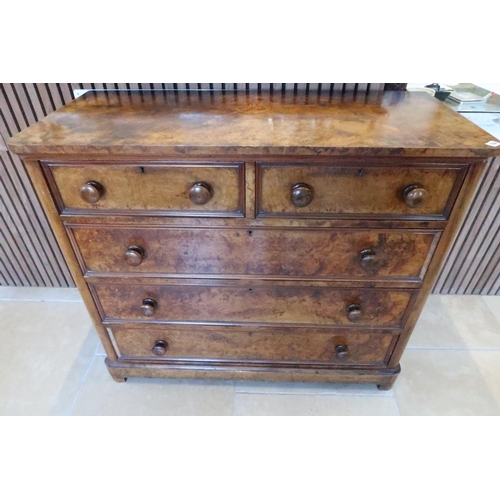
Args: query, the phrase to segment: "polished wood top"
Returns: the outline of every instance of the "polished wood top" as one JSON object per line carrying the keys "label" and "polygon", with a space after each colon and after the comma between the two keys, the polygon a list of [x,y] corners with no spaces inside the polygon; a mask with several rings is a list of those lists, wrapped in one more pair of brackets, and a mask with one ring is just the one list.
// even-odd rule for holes
{"label": "polished wood top", "polygon": [[488,157],[500,155],[500,149],[484,144],[496,139],[425,92],[384,92],[314,96],[302,94],[244,93],[213,91],[91,91],[10,139],[9,146],[14,153],[44,157],[55,155],[117,155],[138,156],[231,155],[376,155],[407,156]]}

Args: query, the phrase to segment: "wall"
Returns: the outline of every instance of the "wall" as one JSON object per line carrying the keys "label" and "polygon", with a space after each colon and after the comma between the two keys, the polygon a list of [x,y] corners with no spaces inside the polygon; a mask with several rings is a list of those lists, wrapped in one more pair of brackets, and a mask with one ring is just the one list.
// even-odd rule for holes
{"label": "wall", "polygon": [[[364,92],[384,89],[384,84],[338,84],[305,84],[197,84],[71,83],[56,84],[0,84],[0,286],[49,286],[70,287],[74,284],[21,160],[6,149],[5,140],[73,99],[73,91],[81,89],[179,89],[192,88],[261,89],[265,91],[272,87],[276,91],[297,89],[317,93],[325,93],[338,90]],[[500,294],[500,159],[489,165],[470,210],[444,265],[435,287],[435,293],[456,294]],[[406,84],[386,84],[398,86],[403,89]]]}

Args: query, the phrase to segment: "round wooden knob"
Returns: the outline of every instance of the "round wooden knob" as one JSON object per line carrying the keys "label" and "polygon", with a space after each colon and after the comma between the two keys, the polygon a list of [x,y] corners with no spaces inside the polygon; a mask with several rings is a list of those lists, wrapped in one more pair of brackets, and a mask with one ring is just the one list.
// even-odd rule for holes
{"label": "round wooden knob", "polygon": [[95,181],[89,181],[81,187],[80,192],[81,198],[88,203],[94,204],[103,196],[104,190],[101,184]]}
{"label": "round wooden knob", "polygon": [[349,358],[350,356],[347,345],[343,344],[340,344],[336,346],[335,347],[336,358],[341,360],[345,360]]}
{"label": "round wooden knob", "polygon": [[297,207],[304,207],[310,204],[313,198],[313,193],[312,188],[308,185],[304,183],[298,183],[293,186],[291,192],[291,202]]}
{"label": "round wooden knob", "polygon": [[154,347],[152,349],[152,353],[157,356],[164,356],[166,353],[168,346],[167,342],[161,340],[157,340],[155,343]]}
{"label": "round wooden knob", "polygon": [[349,321],[353,323],[358,323],[361,319],[361,308],[359,304],[352,304],[347,307],[347,316]]}
{"label": "round wooden knob", "polygon": [[189,193],[190,200],[195,204],[200,205],[206,204],[210,200],[212,196],[212,191],[210,185],[204,182],[197,182],[190,188]]}
{"label": "round wooden knob", "polygon": [[379,261],[375,251],[371,249],[365,249],[360,252],[360,262],[361,266],[364,270],[369,271],[376,269],[378,267]]}
{"label": "round wooden knob", "polygon": [[150,298],[145,298],[140,308],[141,315],[149,317],[155,314],[157,306],[157,302],[154,300]]}
{"label": "round wooden knob", "polygon": [[130,246],[125,253],[124,256],[126,263],[131,266],[138,266],[142,263],[144,256],[144,251],[141,247],[137,246]]}
{"label": "round wooden knob", "polygon": [[428,193],[425,189],[418,185],[413,185],[406,187],[403,193],[403,198],[406,204],[410,208],[416,208],[424,204],[428,197]]}

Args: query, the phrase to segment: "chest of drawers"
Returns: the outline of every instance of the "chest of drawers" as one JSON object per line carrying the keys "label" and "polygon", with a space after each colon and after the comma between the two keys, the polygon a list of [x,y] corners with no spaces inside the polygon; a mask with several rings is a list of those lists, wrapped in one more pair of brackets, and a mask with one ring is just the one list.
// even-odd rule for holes
{"label": "chest of drawers", "polygon": [[314,97],[299,94],[283,95],[200,92],[90,92],[13,138],[8,146],[24,159],[37,192],[105,348],[107,368],[117,382],[132,377],[226,378],[323,382],[375,383],[384,390],[392,386],[400,370],[399,360],[487,160],[500,152],[488,143],[493,138],[428,95],[402,92]]}

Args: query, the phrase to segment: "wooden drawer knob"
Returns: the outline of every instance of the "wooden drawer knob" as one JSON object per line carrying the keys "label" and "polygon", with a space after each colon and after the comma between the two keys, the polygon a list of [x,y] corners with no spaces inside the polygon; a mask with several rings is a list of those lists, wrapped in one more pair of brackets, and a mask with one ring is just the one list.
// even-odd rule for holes
{"label": "wooden drawer knob", "polygon": [[312,188],[308,185],[304,183],[298,183],[293,186],[291,192],[291,201],[295,207],[304,207],[310,204],[313,198],[313,193]]}
{"label": "wooden drawer knob", "polygon": [[152,349],[152,353],[157,356],[164,356],[166,353],[168,346],[167,342],[161,340],[157,340],[155,343],[154,347]]}
{"label": "wooden drawer knob", "polygon": [[139,246],[133,246],[129,247],[125,253],[124,257],[127,264],[131,266],[139,266],[143,262],[144,254],[144,249]]}
{"label": "wooden drawer knob", "polygon": [[157,307],[157,302],[153,299],[149,298],[145,298],[140,308],[141,315],[149,317],[155,314]]}
{"label": "wooden drawer knob", "polygon": [[428,193],[425,189],[418,185],[411,185],[406,187],[403,193],[403,197],[406,204],[409,208],[416,208],[424,204],[428,197]]}
{"label": "wooden drawer knob", "polygon": [[347,316],[349,321],[353,323],[358,323],[361,319],[361,308],[359,304],[352,304],[347,307]]}
{"label": "wooden drawer knob", "polygon": [[99,201],[103,194],[104,190],[101,184],[95,181],[89,181],[81,187],[80,192],[81,198],[88,203],[93,204]]}
{"label": "wooden drawer knob", "polygon": [[335,347],[336,358],[341,360],[345,360],[349,358],[350,356],[347,345],[343,344],[340,344],[336,346]]}
{"label": "wooden drawer knob", "polygon": [[369,271],[373,270],[377,268],[379,264],[379,260],[377,255],[375,251],[371,249],[366,249],[361,251],[359,255],[360,257],[360,262],[361,266],[364,270]]}
{"label": "wooden drawer knob", "polygon": [[189,191],[189,195],[191,202],[198,205],[202,205],[207,203],[211,199],[212,195],[212,190],[209,184],[202,182],[197,182],[191,187]]}

